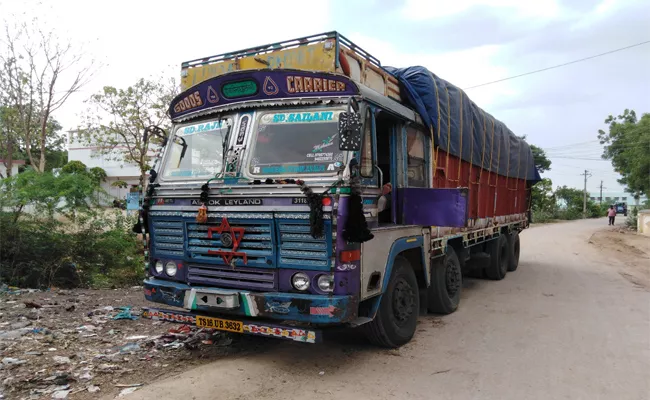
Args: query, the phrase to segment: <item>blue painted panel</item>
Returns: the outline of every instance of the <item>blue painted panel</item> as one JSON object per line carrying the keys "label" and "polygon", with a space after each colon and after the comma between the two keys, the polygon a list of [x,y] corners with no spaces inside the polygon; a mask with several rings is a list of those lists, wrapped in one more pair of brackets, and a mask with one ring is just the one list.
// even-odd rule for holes
{"label": "blue painted panel", "polygon": [[332,246],[332,229],[331,220],[324,220],[324,238],[313,238],[310,233],[309,219],[276,219],[277,264],[279,268],[284,268],[329,271],[331,268]]}
{"label": "blue painted panel", "polygon": [[[307,323],[330,324],[338,324],[352,320],[357,317],[357,304],[351,296],[315,295],[294,293],[254,292],[220,289],[223,292],[237,293],[240,297],[240,307],[234,310],[215,310],[215,308],[192,304],[193,311],[199,311],[211,313],[217,313],[225,316],[232,315],[252,317],[262,317],[280,320],[288,320]],[[191,286],[181,283],[152,278],[144,281],[144,289],[146,300],[178,307],[184,307],[186,292],[191,289],[201,290],[201,286]],[[206,286],[205,289],[214,289]]]}
{"label": "blue painted panel", "polygon": [[[406,250],[420,247],[422,260],[421,258],[422,265],[426,265],[426,262],[423,244],[423,236],[411,236],[409,237],[399,239],[394,242],[389,253],[385,273],[383,279],[381,294],[368,301],[372,302],[370,309],[370,318],[374,318],[376,314],[383,296],[390,280],[394,263],[397,256]],[[425,267],[423,269],[425,281],[429,284],[428,274]],[[415,238],[415,241],[407,241]]]}

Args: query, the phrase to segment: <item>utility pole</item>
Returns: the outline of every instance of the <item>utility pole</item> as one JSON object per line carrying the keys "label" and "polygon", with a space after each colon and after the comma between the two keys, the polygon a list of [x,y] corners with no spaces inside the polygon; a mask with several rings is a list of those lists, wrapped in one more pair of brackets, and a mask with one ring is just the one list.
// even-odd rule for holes
{"label": "utility pole", "polygon": [[587,178],[591,176],[592,175],[586,169],[584,172],[584,181],[583,200],[583,218],[586,218],[586,213],[587,195]]}
{"label": "utility pole", "polygon": [[601,179],[600,190],[599,204],[602,205],[602,200],[603,182]]}

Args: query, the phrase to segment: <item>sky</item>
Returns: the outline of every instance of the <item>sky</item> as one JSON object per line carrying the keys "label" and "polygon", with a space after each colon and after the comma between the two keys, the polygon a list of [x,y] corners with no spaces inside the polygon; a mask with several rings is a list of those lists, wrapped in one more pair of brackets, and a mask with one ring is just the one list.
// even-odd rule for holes
{"label": "sky", "polygon": [[[87,60],[95,60],[95,72],[90,82],[53,116],[68,130],[77,126],[85,109],[84,100],[104,86],[127,87],[141,78],[178,77],[181,62],[249,47],[332,30],[336,30],[380,60],[383,65],[399,67],[421,65],[462,89],[595,55],[650,40],[650,2],[645,0],[373,0],[314,0],[310,2],[291,0],[188,1],[184,2],[134,0],[103,2],[68,0],[0,0],[0,19],[39,17],[40,21],[83,50]],[[597,192],[602,181],[608,191],[622,191],[609,161],[600,161],[601,147],[597,141],[597,130],[606,128],[603,121],[610,114],[619,115],[626,107],[638,113],[650,112],[650,43],[564,67],[466,90],[467,94],[481,107],[505,123],[518,135],[526,135],[528,142],[548,150],[553,162],[552,170],[542,175],[552,179],[555,186],[583,187],[583,170],[589,170],[587,190]]]}

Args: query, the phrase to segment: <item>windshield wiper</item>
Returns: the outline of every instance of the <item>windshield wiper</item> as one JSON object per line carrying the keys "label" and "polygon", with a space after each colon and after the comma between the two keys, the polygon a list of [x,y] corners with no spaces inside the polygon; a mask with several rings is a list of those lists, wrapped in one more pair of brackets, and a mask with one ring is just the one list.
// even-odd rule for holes
{"label": "windshield wiper", "polygon": [[179,164],[184,157],[186,153],[188,146],[184,138],[177,136],[174,137],[174,142],[177,138],[178,139],[183,143],[181,143],[182,149],[179,160]]}
{"label": "windshield wiper", "polygon": [[[229,151],[228,146],[229,141],[232,128],[231,124],[227,124],[228,129],[222,140],[222,162],[220,175],[224,176],[223,175],[226,169],[226,165],[225,165],[227,160]],[[220,124],[223,119],[220,119]]]}

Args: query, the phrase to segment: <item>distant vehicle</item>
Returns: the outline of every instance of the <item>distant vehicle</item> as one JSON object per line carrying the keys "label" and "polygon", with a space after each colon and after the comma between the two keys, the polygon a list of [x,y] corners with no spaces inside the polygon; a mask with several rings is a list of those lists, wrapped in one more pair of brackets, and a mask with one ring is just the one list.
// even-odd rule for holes
{"label": "distant vehicle", "polygon": [[627,207],[626,203],[617,203],[616,202],[615,207],[617,214],[624,214],[624,216],[627,216]]}

